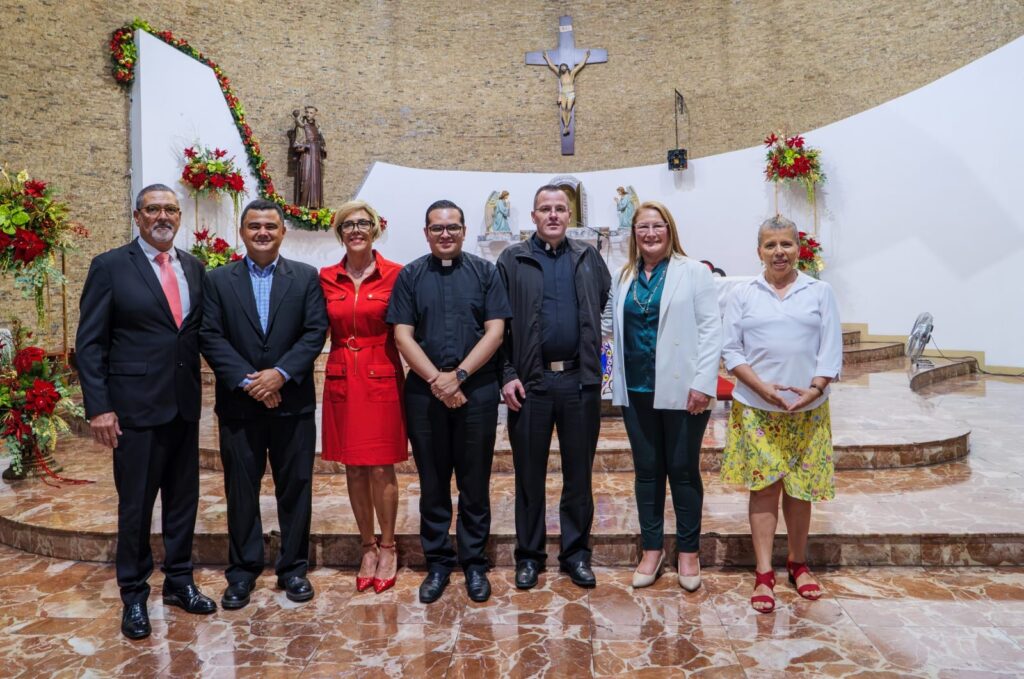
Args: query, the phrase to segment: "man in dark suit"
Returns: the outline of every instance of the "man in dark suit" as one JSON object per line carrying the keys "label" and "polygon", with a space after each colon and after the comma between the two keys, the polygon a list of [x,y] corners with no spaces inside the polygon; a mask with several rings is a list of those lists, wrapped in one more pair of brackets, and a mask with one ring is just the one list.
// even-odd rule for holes
{"label": "man in dark suit", "polygon": [[315,268],[278,256],[286,230],[281,209],[275,202],[259,199],[248,204],[242,212],[240,234],[248,253],[245,258],[213,271],[206,277],[203,320],[200,335],[202,352],[216,375],[216,402],[228,513],[229,551],[228,584],[221,601],[226,609],[244,608],[264,566],[263,530],[260,515],[260,486],[269,456],[275,487],[282,544],[275,568],[279,585],[291,601],[307,601],[315,595],[307,575],[311,516],[312,480],[316,434],[313,365],[324,344],[328,325],[325,303]]}
{"label": "man in dark suit", "polygon": [[153,184],[139,191],[133,213],[140,237],[93,259],[82,293],[77,341],[77,362],[89,424],[97,442],[113,449],[114,479],[118,494],[118,532],[115,570],[123,604],[122,633],[135,640],[151,634],[146,601],[150,590],[147,580],[154,566],[149,534],[157,491],[162,500],[162,532],[165,551],[163,601],[192,613],[211,614],[217,606],[194,586],[191,555],[199,492],[198,463],[198,424],[202,402],[199,369],[199,330],[202,313],[204,268],[196,258],[172,245],[182,217],[175,193],[168,186]]}

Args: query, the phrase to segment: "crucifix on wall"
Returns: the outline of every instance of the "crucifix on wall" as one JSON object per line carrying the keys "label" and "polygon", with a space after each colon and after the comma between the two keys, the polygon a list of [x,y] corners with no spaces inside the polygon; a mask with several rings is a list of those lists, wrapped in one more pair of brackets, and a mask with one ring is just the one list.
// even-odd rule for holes
{"label": "crucifix on wall", "polygon": [[528,52],[525,56],[525,64],[530,65],[547,65],[559,78],[559,91],[558,102],[559,108],[562,155],[574,155],[575,90],[574,86],[576,77],[586,64],[601,63],[607,62],[607,49],[584,49],[576,47],[571,16],[562,16],[559,20],[559,32],[558,47],[552,50]]}

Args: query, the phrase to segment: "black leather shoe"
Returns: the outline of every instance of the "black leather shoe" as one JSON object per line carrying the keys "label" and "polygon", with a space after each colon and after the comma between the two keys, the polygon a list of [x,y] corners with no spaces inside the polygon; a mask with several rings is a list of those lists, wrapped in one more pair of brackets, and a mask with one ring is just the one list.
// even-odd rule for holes
{"label": "black leather shoe", "polygon": [[184,587],[175,589],[164,587],[163,592],[163,603],[181,608],[189,613],[205,615],[215,612],[217,607],[214,601],[202,593],[193,583]]}
{"label": "black leather shoe", "polygon": [[432,603],[439,599],[449,582],[450,574],[434,571],[430,571],[419,587],[419,602],[426,604]]}
{"label": "black leather shoe", "polygon": [[121,631],[124,636],[130,639],[136,640],[148,637],[151,633],[151,628],[145,603],[135,603],[124,606],[121,627]]}
{"label": "black leather shoe", "polygon": [[471,570],[466,572],[466,588],[470,599],[476,602],[484,602],[488,600],[491,594],[491,586],[485,572],[480,570]]}
{"label": "black leather shoe", "polygon": [[589,564],[582,562],[565,565],[560,566],[561,571],[568,574],[573,583],[580,587],[588,588],[592,588],[596,586],[596,578]]}
{"label": "black leather shoe", "polygon": [[536,562],[527,560],[517,564],[516,569],[515,583],[517,588],[524,590],[534,588],[538,583],[538,578],[540,570],[539,566]]}
{"label": "black leather shoe", "polygon": [[314,590],[311,584],[307,578],[300,576],[293,576],[284,581],[278,580],[278,586],[285,589],[286,597],[290,600],[296,602],[303,602],[312,599],[314,595]]}
{"label": "black leather shoe", "polygon": [[230,583],[222,595],[221,604],[224,609],[231,610],[241,609],[250,603],[250,595],[256,584],[252,581],[240,581],[242,582]]}

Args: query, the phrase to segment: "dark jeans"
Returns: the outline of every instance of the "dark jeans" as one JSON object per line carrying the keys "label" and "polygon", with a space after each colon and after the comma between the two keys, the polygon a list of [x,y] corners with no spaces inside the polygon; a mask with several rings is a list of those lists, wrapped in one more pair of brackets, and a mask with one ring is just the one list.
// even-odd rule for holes
{"label": "dark jeans", "polygon": [[260,488],[269,458],[274,484],[281,538],[281,548],[275,566],[276,575],[282,580],[295,576],[305,576],[308,570],[309,542],[311,519],[312,477],[315,451],[316,429],[313,413],[289,416],[268,416],[258,420],[233,420],[221,418],[219,422],[221,458],[223,462],[229,539],[229,566],[225,572],[228,583],[251,582],[259,576],[264,566],[264,540],[260,509]]}
{"label": "dark jeans", "polygon": [[644,550],[657,550],[663,547],[666,476],[671,490],[677,525],[677,547],[679,552],[699,552],[703,495],[703,488],[699,465],[702,439],[710,417],[710,409],[699,415],[692,415],[684,410],[654,409],[654,394],[629,391],[629,406],[623,408],[623,417],[633,455],[635,474],[635,491]]}
{"label": "dark jeans", "polygon": [[[408,434],[420,481],[420,533],[425,559],[430,571],[449,573],[458,563],[465,571],[489,569],[489,561],[485,554],[491,523],[489,486],[496,433],[499,390],[496,374],[492,373],[472,375],[461,387],[468,403],[456,409],[450,409],[432,395],[429,385],[414,373],[410,373],[405,385],[404,398]],[[457,555],[449,536],[452,521],[451,480],[454,471],[458,492],[458,515],[456,527]]]}
{"label": "dark jeans", "polygon": [[543,565],[546,561],[546,485],[548,460],[553,430],[557,426],[563,482],[559,508],[561,541],[559,561],[562,565],[590,562],[591,552],[589,538],[593,520],[592,469],[600,428],[600,385],[580,386],[578,370],[546,373],[538,389],[528,391],[519,412],[508,411],[508,427],[515,471],[515,515],[517,542],[515,557],[517,564],[527,560]]}
{"label": "dark jeans", "polygon": [[147,582],[154,563],[150,542],[150,530],[156,495],[160,492],[162,509],[162,533],[165,555],[162,569],[165,574],[165,586],[178,588],[193,584],[192,549],[199,494],[198,422],[185,422],[179,415],[169,423],[153,427],[135,428],[125,427],[113,455],[114,480],[118,495],[118,535],[116,549],[116,576],[124,604],[145,602],[151,590]]}

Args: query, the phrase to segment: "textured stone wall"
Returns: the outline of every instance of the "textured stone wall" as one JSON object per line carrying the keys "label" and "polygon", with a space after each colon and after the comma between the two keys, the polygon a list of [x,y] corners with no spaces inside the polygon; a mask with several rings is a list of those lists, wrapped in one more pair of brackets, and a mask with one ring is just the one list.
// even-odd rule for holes
{"label": "textured stone wall", "polygon": [[[565,172],[659,163],[673,144],[673,87],[685,93],[691,115],[680,133],[693,158],[754,145],[769,128],[805,131],[856,113],[922,86],[1024,34],[1024,5],[1016,0],[918,0],[888,4],[863,0],[723,2],[668,0],[641,2],[457,2],[450,0],[249,2],[50,0],[0,0],[0,160],[15,168],[25,167],[62,188],[93,236],[69,262],[72,334],[77,316],[77,300],[91,256],[126,241],[130,226],[123,217],[128,199],[127,97],[110,77],[107,44],[112,29],[137,16],[181,36],[222,65],[243,102],[281,190],[287,189],[285,135],[294,106],[315,103],[329,148],[324,189],[330,205],[354,194],[370,163],[379,160],[414,166],[477,170]],[[524,52],[556,46],[558,16],[572,14],[579,46],[608,48],[609,63],[587,67],[578,78],[576,156],[559,155],[555,78],[546,68],[523,65]],[[33,318],[31,306],[5,281],[0,283],[2,314]],[[59,346],[60,299],[54,289],[46,343]]]}

